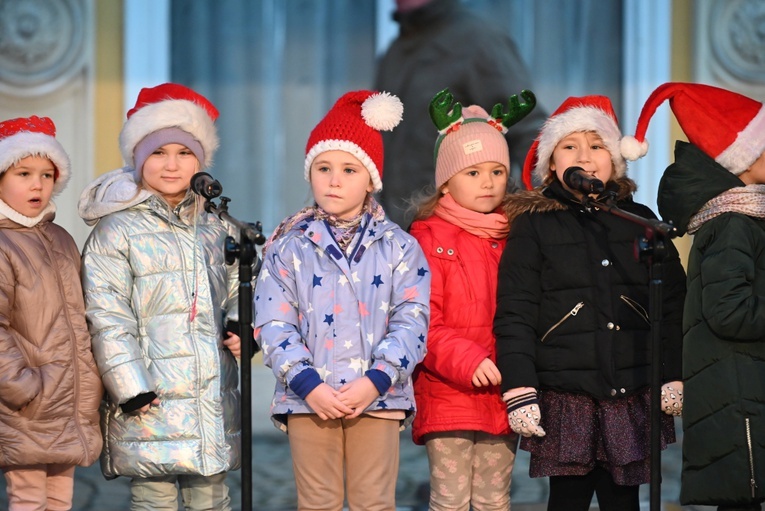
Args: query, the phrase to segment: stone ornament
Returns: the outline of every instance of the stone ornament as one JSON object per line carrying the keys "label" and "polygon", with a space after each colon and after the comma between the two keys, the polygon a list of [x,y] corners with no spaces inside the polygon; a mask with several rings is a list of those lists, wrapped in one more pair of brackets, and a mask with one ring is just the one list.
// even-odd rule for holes
{"label": "stone ornament", "polygon": [[29,96],[43,94],[56,89],[82,70],[85,60],[85,38],[86,30],[83,0],[0,0],[0,91],[16,95]]}

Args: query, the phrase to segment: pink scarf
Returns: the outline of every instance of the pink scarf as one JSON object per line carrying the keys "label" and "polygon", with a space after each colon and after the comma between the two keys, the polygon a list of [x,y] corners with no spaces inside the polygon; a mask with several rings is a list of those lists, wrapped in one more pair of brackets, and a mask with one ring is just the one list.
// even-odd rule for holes
{"label": "pink scarf", "polygon": [[485,238],[502,239],[507,237],[510,228],[507,218],[504,214],[495,212],[486,214],[478,212],[462,207],[454,200],[450,194],[445,194],[439,200],[434,212],[435,215],[481,238]]}

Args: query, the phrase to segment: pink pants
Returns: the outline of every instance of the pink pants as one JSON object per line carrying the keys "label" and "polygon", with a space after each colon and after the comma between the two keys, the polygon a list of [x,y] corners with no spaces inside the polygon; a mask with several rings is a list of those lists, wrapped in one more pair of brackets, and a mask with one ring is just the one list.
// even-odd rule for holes
{"label": "pink pants", "polygon": [[39,465],[4,467],[3,471],[7,484],[7,491],[10,511],[67,511],[72,508],[74,477],[74,465],[48,464],[46,465]]}

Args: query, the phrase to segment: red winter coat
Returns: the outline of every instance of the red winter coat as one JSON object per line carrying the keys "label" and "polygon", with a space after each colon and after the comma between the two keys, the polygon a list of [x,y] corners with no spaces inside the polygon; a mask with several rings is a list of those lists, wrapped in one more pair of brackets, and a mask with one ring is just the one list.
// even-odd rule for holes
{"label": "red winter coat", "polygon": [[464,430],[481,431],[498,435],[510,433],[506,411],[498,386],[477,388],[472,383],[472,377],[480,362],[488,357],[496,363],[495,338],[492,331],[496,302],[498,264],[506,241],[480,238],[436,216],[412,223],[411,233],[420,243],[431,268],[431,315],[426,355],[413,374],[417,413],[413,423],[413,438],[415,443],[424,444],[423,436],[429,433]]}

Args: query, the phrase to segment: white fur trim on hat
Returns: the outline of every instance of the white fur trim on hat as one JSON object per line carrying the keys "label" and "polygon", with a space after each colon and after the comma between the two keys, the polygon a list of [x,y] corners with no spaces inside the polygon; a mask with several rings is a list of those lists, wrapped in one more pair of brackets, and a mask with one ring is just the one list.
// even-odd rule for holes
{"label": "white fur trim on hat", "polygon": [[0,175],[27,156],[39,156],[47,158],[53,163],[58,171],[58,176],[53,187],[53,194],[56,195],[62,191],[70,178],[71,172],[71,167],[69,158],[62,146],[55,138],[43,133],[33,132],[20,132],[0,140]]}
{"label": "white fur trim on hat", "polygon": [[347,140],[329,139],[323,140],[313,146],[307,154],[304,163],[304,176],[306,180],[310,182],[310,171],[311,165],[316,157],[320,154],[327,151],[338,150],[347,152],[357,158],[369,172],[375,192],[381,191],[383,185],[376,165],[366,152],[356,144]]}
{"label": "white fur trim on hat", "polygon": [[738,175],[745,171],[762,155],[765,150],[765,138],[762,133],[765,133],[765,107],[764,105],[742,131],[738,133],[735,141],[717,156],[716,161],[732,173]]}
{"label": "white fur trim on hat", "polygon": [[120,147],[124,161],[131,167],[135,165],[133,152],[137,144],[145,137],[151,133],[164,128],[177,127],[187,132],[200,142],[204,150],[205,156],[205,161],[200,163],[203,169],[211,166],[214,154],[219,144],[217,132],[213,121],[205,109],[192,101],[168,99],[160,102],[146,105],[137,110],[125,123],[119,137]]}
{"label": "white fur trim on hat", "polygon": [[620,151],[620,145],[621,133],[615,121],[610,115],[600,108],[588,106],[579,106],[571,109],[549,118],[543,126],[540,134],[537,154],[538,158],[534,170],[534,174],[540,182],[547,178],[550,172],[549,164],[553,152],[558,142],[566,136],[574,132],[593,131],[599,134],[610,154],[614,165],[615,177],[622,177],[626,172],[626,163]]}

